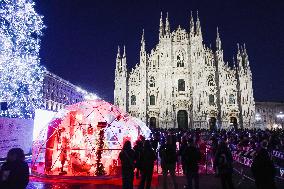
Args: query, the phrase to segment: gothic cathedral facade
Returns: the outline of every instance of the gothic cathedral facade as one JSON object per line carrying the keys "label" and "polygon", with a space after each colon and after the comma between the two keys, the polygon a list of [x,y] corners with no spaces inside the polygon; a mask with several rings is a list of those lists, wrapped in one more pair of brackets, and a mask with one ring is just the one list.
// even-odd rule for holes
{"label": "gothic cathedral facade", "polygon": [[144,30],[142,36],[140,54],[140,63],[135,66],[130,72],[127,68],[125,48],[122,56],[119,49],[116,60],[114,98],[114,103],[122,109],[131,115],[139,118],[145,122],[149,127],[170,128],[221,128],[236,127],[245,128],[254,126],[255,104],[253,95],[252,80],[252,73],[250,69],[248,57],[245,45],[238,48],[235,62],[234,58],[231,67],[223,58],[223,53],[220,36],[217,27],[216,50],[204,46],[200,21],[197,14],[196,23],[191,15],[189,32],[179,26],[176,30],[171,31],[169,21],[167,16],[164,24],[161,14],[159,30],[159,41],[155,48],[148,53],[146,52],[145,47]]}

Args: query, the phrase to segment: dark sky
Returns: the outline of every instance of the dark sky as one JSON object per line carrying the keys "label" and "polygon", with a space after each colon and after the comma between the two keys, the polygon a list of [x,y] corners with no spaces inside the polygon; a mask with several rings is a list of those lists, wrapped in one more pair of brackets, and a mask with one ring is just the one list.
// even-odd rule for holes
{"label": "dark sky", "polygon": [[236,55],[237,43],[246,43],[253,77],[254,98],[258,101],[284,101],[284,1],[280,0],[209,0],[205,1],[199,0],[194,1],[186,0],[182,1],[148,0],[43,0],[36,0],[37,10],[43,16],[46,27],[44,33],[40,55],[42,63],[47,69],[77,85],[96,93],[101,97],[109,101],[113,101],[115,59],[118,45],[126,45],[128,68],[132,68],[138,61],[142,29],[145,29],[146,48],[148,52],[157,44],[160,12],[169,12],[171,30],[176,29],[179,24],[188,30],[189,24],[190,10],[194,11],[194,17],[198,9],[202,28],[203,38],[207,46],[215,46],[216,29],[218,25],[226,61],[231,61],[232,57]]}

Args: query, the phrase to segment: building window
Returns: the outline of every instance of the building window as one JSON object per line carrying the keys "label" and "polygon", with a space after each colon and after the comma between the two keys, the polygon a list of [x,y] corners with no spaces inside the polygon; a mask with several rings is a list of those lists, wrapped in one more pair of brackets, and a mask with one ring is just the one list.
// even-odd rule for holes
{"label": "building window", "polygon": [[131,97],[131,105],[136,105],[136,97],[137,96],[133,95]]}
{"label": "building window", "polygon": [[154,77],[151,77],[149,83],[150,88],[151,87],[155,87],[155,81]]}
{"label": "building window", "polygon": [[213,75],[209,75],[208,78],[207,83],[208,81],[208,86],[214,86],[214,82]]}
{"label": "building window", "polygon": [[183,79],[179,79],[178,82],[178,91],[185,91],[185,81]]}
{"label": "building window", "polygon": [[155,97],[156,96],[152,95],[150,97],[150,105],[155,105]]}
{"label": "building window", "polygon": [[230,94],[229,97],[229,104],[235,104],[235,98],[233,94]]}
{"label": "building window", "polygon": [[184,67],[184,62],[181,56],[179,55],[177,55],[177,67]]}
{"label": "building window", "polygon": [[214,95],[210,94],[209,97],[209,105],[214,105]]}

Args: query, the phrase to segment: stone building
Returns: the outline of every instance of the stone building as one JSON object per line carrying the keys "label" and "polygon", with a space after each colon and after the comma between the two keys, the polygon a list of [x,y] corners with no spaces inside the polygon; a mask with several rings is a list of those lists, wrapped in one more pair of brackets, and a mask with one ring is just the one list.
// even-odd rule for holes
{"label": "stone building", "polygon": [[255,106],[252,85],[252,75],[249,64],[248,56],[245,45],[237,48],[236,62],[233,60],[231,68],[223,58],[223,51],[220,37],[217,27],[216,48],[213,50],[204,44],[202,34],[200,21],[197,14],[196,23],[191,15],[189,30],[179,27],[172,31],[170,28],[168,14],[164,23],[162,15],[161,14],[159,29],[159,43],[147,53],[146,48],[146,42],[143,31],[141,42],[140,57],[140,61],[135,67],[128,71],[127,66],[125,47],[122,56],[119,48],[116,59],[115,78],[114,103],[132,115],[141,119],[147,123],[150,127],[173,128],[224,128],[232,126],[249,127],[253,126],[255,116]]}
{"label": "stone building", "polygon": [[46,71],[43,82],[43,108],[47,110],[56,111],[63,108],[67,105],[73,104],[84,100],[90,98],[97,98],[97,96],[88,92],[73,84],[52,73],[48,71]]}
{"label": "stone building", "polygon": [[283,128],[284,130],[284,102],[257,102],[255,103],[256,109],[256,113],[255,117],[256,121],[255,124],[257,128],[266,129]]}

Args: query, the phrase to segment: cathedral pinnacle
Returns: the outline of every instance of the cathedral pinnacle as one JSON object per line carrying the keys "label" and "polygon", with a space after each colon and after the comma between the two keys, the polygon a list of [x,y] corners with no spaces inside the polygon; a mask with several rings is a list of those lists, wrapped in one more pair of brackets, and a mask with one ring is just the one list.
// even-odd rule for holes
{"label": "cathedral pinnacle", "polygon": [[166,35],[170,35],[170,26],[168,17],[168,13],[167,11],[166,23],[165,27],[165,31]]}
{"label": "cathedral pinnacle", "polygon": [[120,47],[118,46],[117,58],[120,58]]}
{"label": "cathedral pinnacle", "polygon": [[161,13],[160,22],[159,35],[159,39],[161,39],[163,37],[164,33],[163,20],[162,15],[162,11]]}
{"label": "cathedral pinnacle", "polygon": [[201,26],[198,14],[198,10],[197,12],[197,16],[196,27],[196,35],[201,35]]}
{"label": "cathedral pinnacle", "polygon": [[217,26],[217,31],[216,44],[216,48],[217,50],[221,50],[221,40],[219,34],[218,28]]}
{"label": "cathedral pinnacle", "polygon": [[125,45],[124,45],[123,58],[127,56],[126,55]]}
{"label": "cathedral pinnacle", "polygon": [[193,20],[192,10],[191,12],[190,25],[190,33],[194,34],[194,18]]}
{"label": "cathedral pinnacle", "polygon": [[144,28],[142,31],[141,44],[141,52],[145,51],[145,43],[144,32]]}

